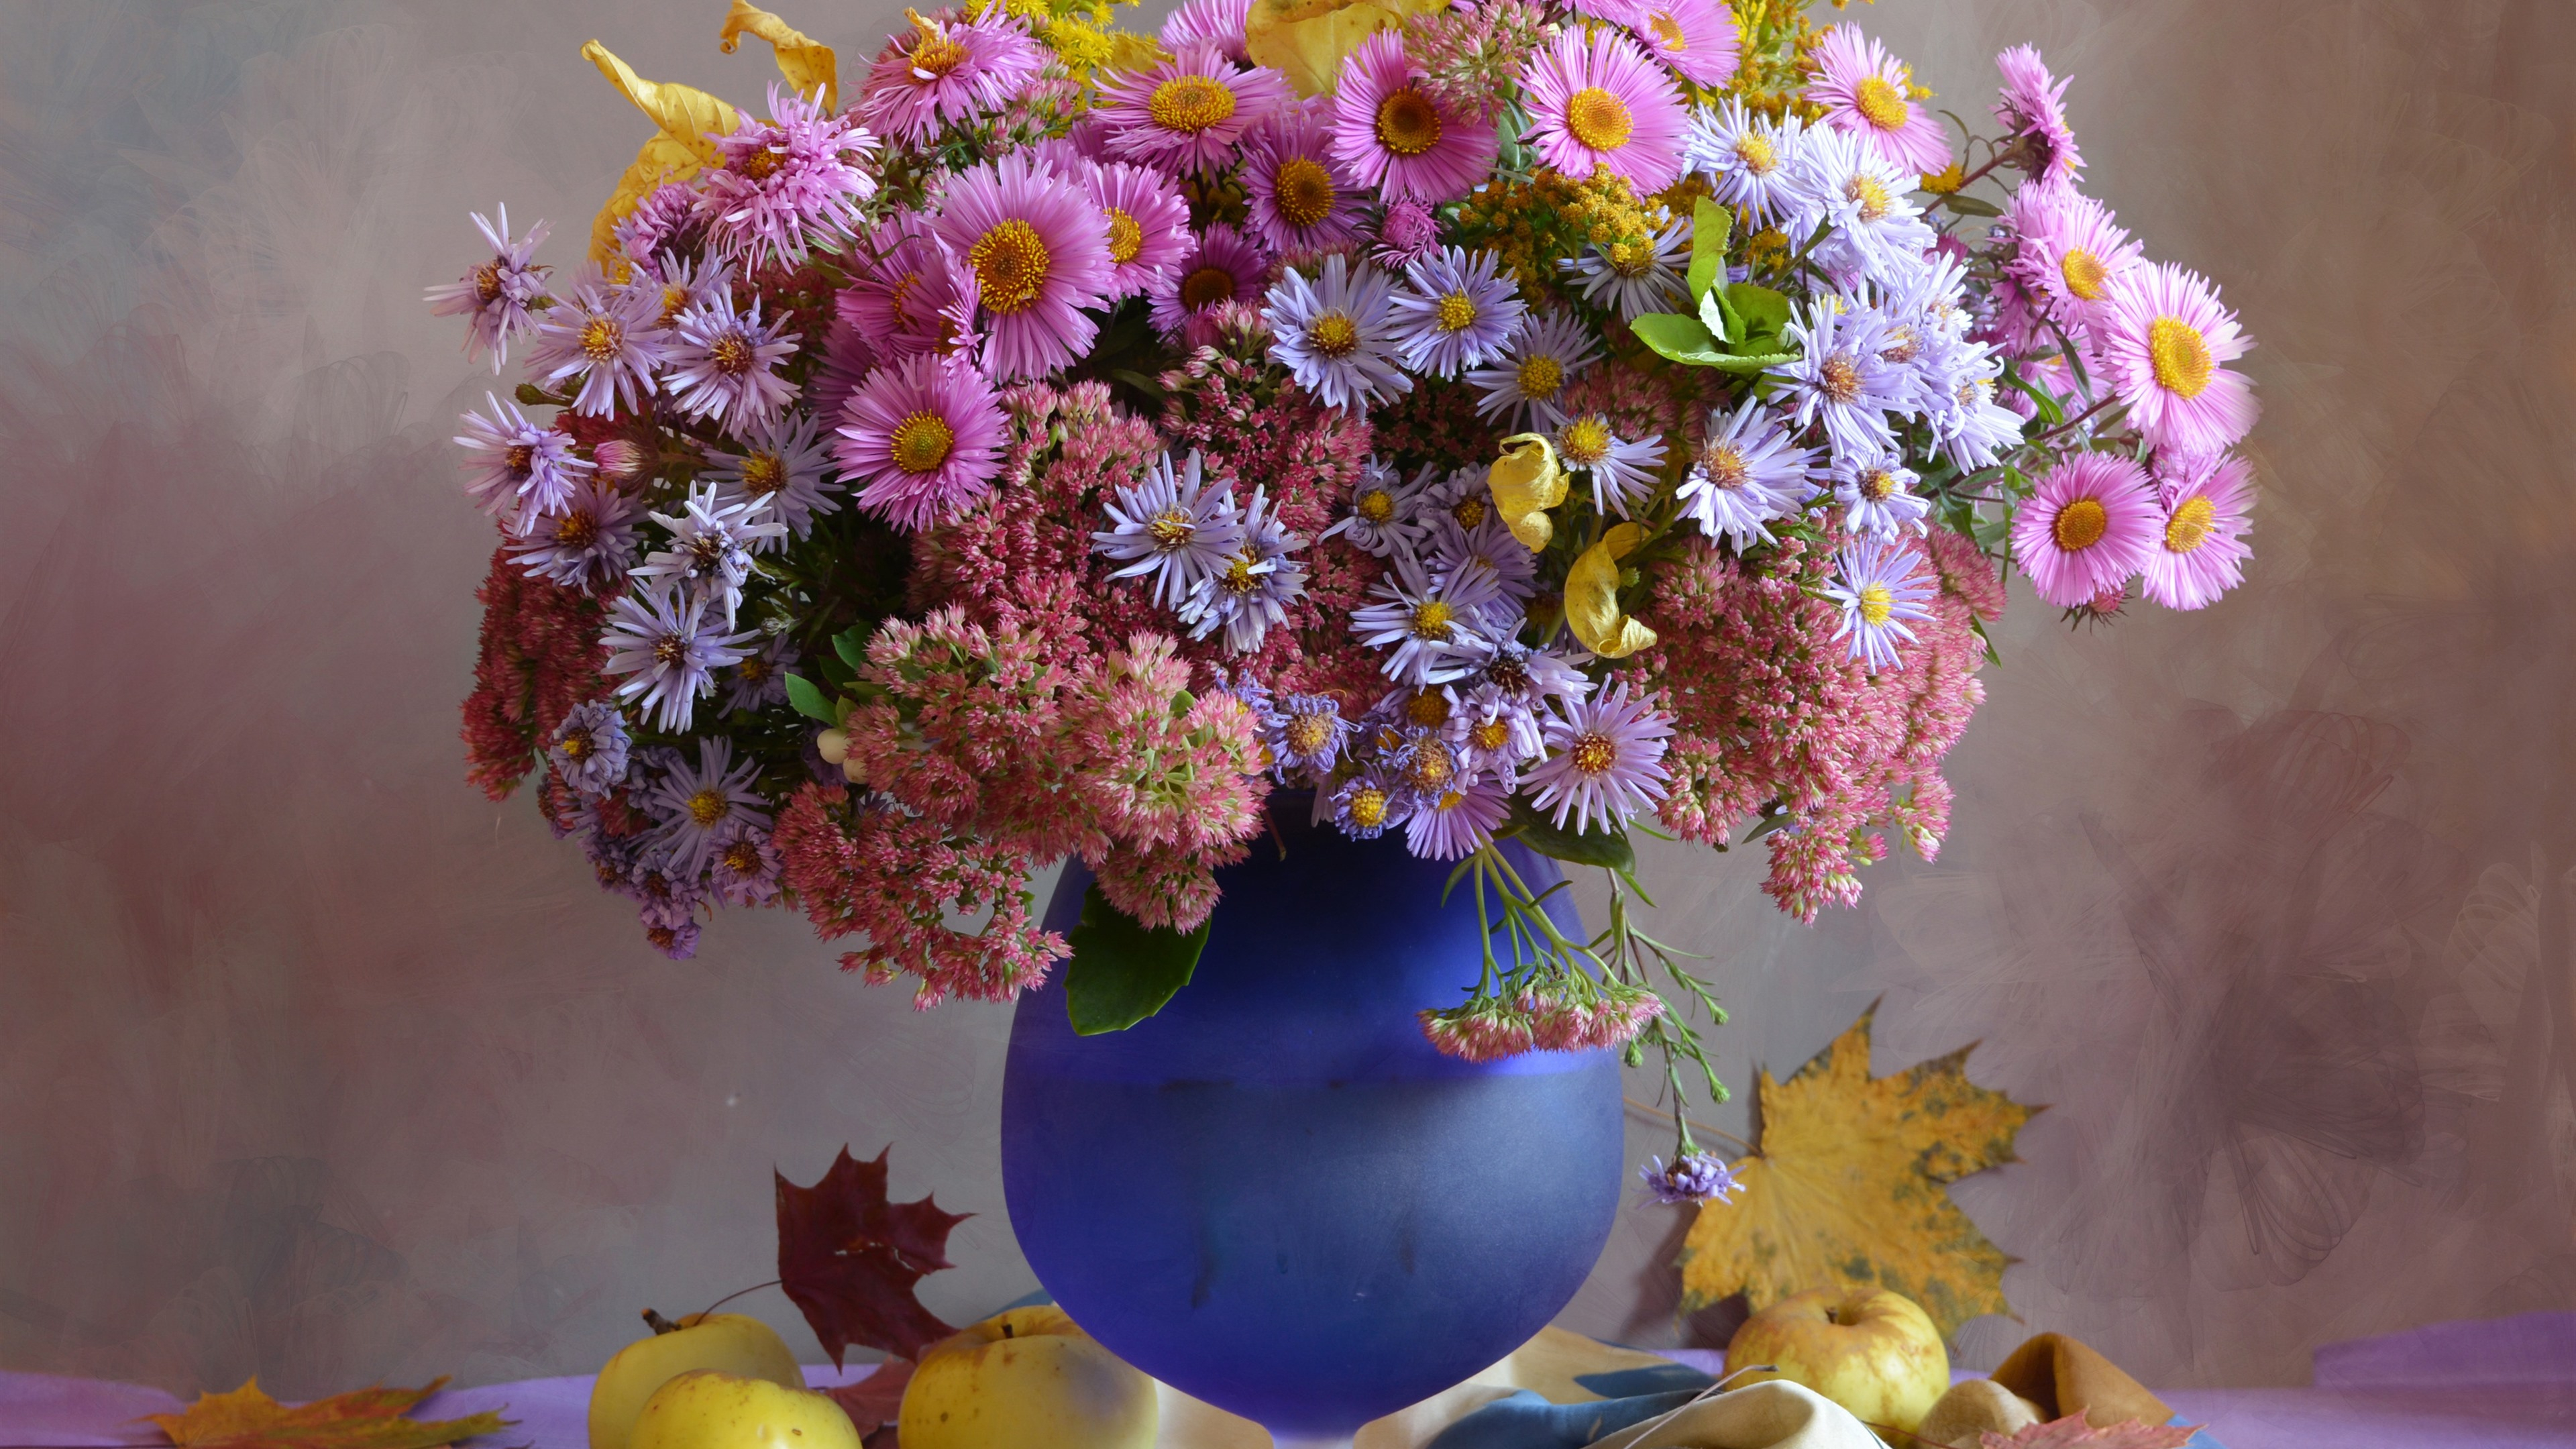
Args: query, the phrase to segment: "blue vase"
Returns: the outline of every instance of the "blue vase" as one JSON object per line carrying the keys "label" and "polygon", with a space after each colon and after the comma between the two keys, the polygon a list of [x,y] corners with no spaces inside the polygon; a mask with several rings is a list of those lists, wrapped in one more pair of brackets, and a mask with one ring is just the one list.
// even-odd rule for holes
{"label": "blue vase", "polygon": [[[1060,987],[1022,996],[1008,1053],[1003,1112],[1003,1178],[1013,1230],[1042,1285],[1097,1339],[1150,1376],[1294,1439],[1336,1436],[1460,1382],[1512,1351],[1562,1310],[1595,1264],[1614,1220],[1623,1172],[1621,1076],[1615,1052],[1541,1053],[1480,1065],[1440,1054],[1421,1034],[1416,1011],[1459,1004],[1480,976],[1482,954],[1472,888],[1440,900],[1452,867],[1413,858],[1395,838],[1360,843],[1306,823],[1302,797],[1273,815],[1281,843],[1258,838],[1247,861],[1217,872],[1222,894],[1194,979],[1158,1014],[1121,1033],[1076,1036]],[[1046,915],[1049,927],[1070,932],[1091,877],[1072,861]],[[1559,879],[1554,863],[1507,844],[1522,878],[1539,891]],[[1562,891],[1548,903],[1563,933],[1582,936]]]}

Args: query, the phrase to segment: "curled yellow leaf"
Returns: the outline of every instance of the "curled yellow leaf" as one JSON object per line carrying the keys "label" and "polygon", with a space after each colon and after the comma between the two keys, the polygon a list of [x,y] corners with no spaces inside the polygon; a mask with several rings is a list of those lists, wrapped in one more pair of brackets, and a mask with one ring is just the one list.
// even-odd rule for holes
{"label": "curled yellow leaf", "polygon": [[1644,539],[1643,529],[1634,522],[1623,522],[1612,527],[1576,560],[1569,570],[1564,587],[1564,612],[1569,627],[1583,645],[1602,658],[1624,658],[1658,642],[1653,630],[1636,619],[1621,612],[1617,597],[1620,575],[1618,561],[1636,549]]}
{"label": "curled yellow leaf", "polygon": [[1541,434],[1526,433],[1504,438],[1502,456],[1489,468],[1488,483],[1498,512],[1518,540],[1534,552],[1544,551],[1553,536],[1553,525],[1545,511],[1563,502],[1568,492],[1568,480],[1549,441]]}
{"label": "curled yellow leaf", "polygon": [[1246,20],[1246,51],[1252,62],[1281,71],[1302,97],[1333,92],[1344,60],[1371,34],[1400,26],[1408,16],[1445,9],[1447,0],[1256,0]]}
{"label": "curled yellow leaf", "polygon": [[739,123],[738,113],[725,101],[689,86],[648,81],[594,39],[585,44],[581,53],[657,126],[659,133],[645,143],[594,220],[589,253],[594,261],[617,274],[624,270],[614,238],[614,227],[645,196],[664,182],[684,180],[704,168],[721,164],[722,152],[709,135],[731,133]]}
{"label": "curled yellow leaf", "polygon": [[1110,37],[1109,57],[1099,68],[1104,71],[1115,73],[1145,70],[1172,58],[1154,37],[1119,30]]}
{"label": "curled yellow leaf", "polygon": [[744,33],[770,43],[782,75],[799,94],[811,98],[819,86],[822,92],[822,108],[826,113],[837,111],[837,64],[834,49],[800,33],[775,14],[740,0],[734,0],[718,36],[721,51],[734,54]]}

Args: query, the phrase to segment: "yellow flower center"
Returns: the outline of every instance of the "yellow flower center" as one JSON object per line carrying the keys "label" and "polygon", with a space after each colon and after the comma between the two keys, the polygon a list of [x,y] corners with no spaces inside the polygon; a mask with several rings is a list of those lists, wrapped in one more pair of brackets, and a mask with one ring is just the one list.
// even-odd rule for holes
{"label": "yellow flower center", "polygon": [[2103,296],[2106,270],[2101,260],[2089,251],[2081,248],[2069,248],[2061,260],[2061,274],[2068,292],[2083,301],[2097,301]]}
{"label": "yellow flower center", "polygon": [[1011,315],[1026,309],[1036,300],[1049,275],[1052,255],[1032,224],[1014,217],[986,231],[969,249],[968,261],[978,278],[983,305],[998,315]]}
{"label": "yellow flower center", "polygon": [[1849,354],[1837,353],[1827,358],[1818,371],[1821,389],[1829,399],[1837,403],[1852,403],[1859,396],[1860,378],[1856,363]]}
{"label": "yellow flower center", "polygon": [[1730,492],[1741,489],[1749,480],[1749,467],[1742,453],[1730,443],[1720,442],[1711,445],[1702,452],[1702,468],[1714,487]]}
{"label": "yellow flower center", "polygon": [[1384,823],[1388,808],[1388,798],[1384,791],[1374,786],[1366,786],[1353,793],[1346,807],[1352,822],[1364,829],[1373,829]]}
{"label": "yellow flower center", "polygon": [[1233,117],[1238,103],[1232,90],[1218,80],[1207,76],[1185,75],[1164,82],[1157,87],[1147,105],[1152,121],[1168,130],[1196,134]]}
{"label": "yellow flower center", "polygon": [[502,294],[501,269],[498,260],[484,263],[474,268],[471,274],[475,295],[479,303],[488,304],[498,300]]}
{"label": "yellow flower center", "polygon": [[1862,474],[1857,484],[1857,491],[1863,498],[1874,502],[1883,501],[1892,496],[1898,491],[1897,481],[1892,471],[1884,468],[1871,468]]}
{"label": "yellow flower center", "polygon": [[1900,324],[1890,329],[1890,342],[1878,353],[1882,360],[1900,363],[1910,362],[1918,355],[1921,349],[1919,340],[1910,326]]}
{"label": "yellow flower center", "polygon": [[1892,591],[1883,583],[1873,582],[1863,586],[1858,592],[1857,610],[1864,623],[1873,626],[1885,625],[1891,616],[1895,600]]}
{"label": "yellow flower center", "polygon": [[593,753],[595,746],[590,732],[586,730],[576,730],[563,737],[558,746],[567,758],[577,761],[587,758]]}
{"label": "yellow flower center", "polygon": [[623,337],[622,325],[613,318],[593,315],[584,325],[580,334],[580,346],[585,357],[594,364],[607,362],[615,358],[622,349]]}
{"label": "yellow flower center", "polygon": [[2154,375],[2159,386],[2185,399],[2196,398],[2208,387],[2215,363],[2203,333],[2177,317],[2160,316],[2150,326],[2149,347]]}
{"label": "yellow flower center", "polygon": [[1470,495],[1457,501],[1450,510],[1453,518],[1461,528],[1472,530],[1481,524],[1487,516],[1487,506],[1482,495]]}
{"label": "yellow flower center", "polygon": [[1192,272],[1182,283],[1180,296],[1186,310],[1196,311],[1232,299],[1236,294],[1236,280],[1231,272],[1221,267],[1203,267]]}
{"label": "yellow flower center", "polygon": [[1453,625],[1454,611],[1446,602],[1434,599],[1417,604],[1411,612],[1410,631],[1416,639],[1444,641],[1450,637]]}
{"label": "yellow flower center", "polygon": [[1254,570],[1260,560],[1247,550],[1238,554],[1229,564],[1227,570],[1219,579],[1220,587],[1237,596],[1248,594],[1257,587],[1260,577]]}
{"label": "yellow flower center", "polygon": [[1656,12],[1649,17],[1647,28],[1664,49],[1674,52],[1685,52],[1688,48],[1686,38],[1676,18],[1668,12]]}
{"label": "yellow flower center", "polygon": [[680,635],[666,634],[656,639],[652,649],[656,662],[664,666],[678,666],[686,662],[689,654],[689,641]]}
{"label": "yellow flower center", "polygon": [[1435,739],[1426,739],[1419,742],[1412,755],[1406,771],[1406,780],[1416,791],[1427,794],[1445,787],[1454,776],[1454,762],[1447,744]]}
{"label": "yellow flower center", "polygon": [[917,84],[927,83],[945,77],[968,57],[967,47],[943,34],[935,25],[907,9],[907,17],[917,28],[917,38],[909,56],[912,80]]}
{"label": "yellow flower center", "polygon": [[1573,766],[1584,775],[1595,776],[1608,772],[1617,762],[1617,749],[1614,740],[1597,732],[1589,732],[1577,737],[1568,753]]}
{"label": "yellow flower center", "polygon": [[1897,86],[1878,76],[1870,76],[1863,79],[1856,88],[1855,106],[1864,119],[1880,130],[1891,131],[1903,128],[1910,118],[1910,106]]}
{"label": "yellow flower center", "polygon": [[1373,488],[1363,492],[1356,500],[1353,511],[1362,519],[1372,524],[1384,524],[1392,520],[1395,510],[1395,500],[1390,492],[1382,488]]}
{"label": "yellow flower center", "polygon": [[1552,398],[1564,382],[1564,369],[1561,363],[1552,357],[1541,355],[1526,359],[1517,370],[1517,384],[1522,395],[1526,398],[1542,401]]}
{"label": "yellow flower center", "polygon": [[1508,723],[1500,719],[1482,720],[1469,728],[1468,735],[1469,742],[1480,751],[1490,752],[1499,750],[1509,741],[1510,729]]}
{"label": "yellow flower center", "polygon": [[759,655],[752,655],[739,662],[735,670],[737,677],[746,682],[756,683],[766,680],[772,672],[771,662]]}
{"label": "yellow flower center", "polygon": [[1734,146],[1734,153],[1748,172],[1756,176],[1768,176],[1779,168],[1780,160],[1776,147],[1768,138],[1757,133],[1747,132],[1739,137]]}
{"label": "yellow flower center", "polygon": [[1107,209],[1109,225],[1109,251],[1113,263],[1123,265],[1133,261],[1141,254],[1143,239],[1141,227],[1131,214],[1119,208],[1111,207]]}
{"label": "yellow flower center", "polygon": [[764,181],[777,172],[784,164],[786,159],[782,151],[765,147],[751,153],[741,161],[740,171],[755,181]]}
{"label": "yellow flower center", "polygon": [[2107,509],[2096,499],[2088,497],[2073,500],[2058,511],[2051,525],[2052,536],[2059,547],[2069,552],[2080,552],[2098,543],[2107,532],[2108,520]]}
{"label": "yellow flower center", "polygon": [[738,332],[728,332],[717,339],[709,348],[710,363],[718,372],[727,376],[740,376],[750,371],[756,356],[747,337]]}
{"label": "yellow flower center", "polygon": [[1634,120],[1628,105],[1611,91],[1598,87],[1584,87],[1569,98],[1566,104],[1565,127],[1579,143],[1594,151],[1613,151],[1625,146],[1633,132]]}
{"label": "yellow flower center", "polygon": [[1597,414],[1578,419],[1564,428],[1559,443],[1559,452],[1566,461],[1576,466],[1586,467],[1596,464],[1607,456],[1612,440],[1606,421]]}
{"label": "yellow flower center", "polygon": [[1324,748],[1329,741],[1331,732],[1329,723],[1324,716],[1308,714],[1292,716],[1283,727],[1282,739],[1292,753],[1300,757],[1311,757]]}
{"label": "yellow flower center", "polygon": [[756,451],[744,459],[741,470],[741,483],[745,492],[755,497],[766,497],[784,489],[788,482],[788,472],[782,460],[777,455]]}
{"label": "yellow flower center", "polygon": [[2185,500],[2174,511],[2165,528],[2164,547],[2173,554],[2188,554],[2202,546],[2214,530],[2216,523],[2216,508],[2207,496],[2194,496]]}
{"label": "yellow flower center", "polygon": [[662,325],[669,327],[686,307],[690,299],[690,294],[685,288],[669,285],[663,287],[660,320]]}
{"label": "yellow flower center", "polygon": [[1398,156],[1417,156],[1432,150],[1442,138],[1443,129],[1438,110],[1424,94],[1412,86],[1406,86],[1390,93],[1379,103],[1373,128],[1380,144]]}
{"label": "yellow flower center", "polygon": [[757,844],[747,837],[729,844],[721,854],[721,858],[726,868],[734,874],[745,876],[756,875],[761,871],[762,863]]}
{"label": "yellow flower center", "polygon": [[1471,298],[1462,293],[1453,292],[1441,296],[1438,302],[1435,319],[1440,331],[1452,333],[1462,330],[1474,324],[1478,316],[1478,310]]}
{"label": "yellow flower center", "polygon": [[692,820],[701,827],[711,826],[726,816],[728,804],[723,794],[713,787],[706,787],[691,795],[687,801],[687,810]]}
{"label": "yellow flower center", "polygon": [[1359,338],[1355,322],[1345,313],[1334,311],[1317,318],[1306,330],[1306,341],[1316,352],[1328,358],[1341,358],[1357,350]]}
{"label": "yellow flower center", "polygon": [[578,549],[589,547],[597,538],[598,528],[596,517],[588,513],[576,512],[562,516],[555,526],[555,540],[558,546]]}
{"label": "yellow flower center", "polygon": [[1274,205],[1283,219],[1297,227],[1313,227],[1328,218],[1338,196],[1330,171],[1315,160],[1295,155],[1282,162],[1273,173]]}
{"label": "yellow flower center", "polygon": [[1437,728],[1446,724],[1452,713],[1450,701],[1444,693],[1431,690],[1421,690],[1409,697],[1404,707],[1405,715],[1410,722],[1428,728]]}
{"label": "yellow flower center", "polygon": [[533,444],[513,444],[504,451],[503,458],[506,470],[515,479],[524,479],[532,473],[536,450]]}
{"label": "yellow flower center", "polygon": [[934,472],[947,460],[954,446],[955,436],[951,427],[942,417],[930,412],[915,412],[904,419],[893,431],[889,451],[893,462],[904,471],[917,474]]}
{"label": "yellow flower center", "polygon": [[1858,217],[1865,222],[1875,222],[1884,218],[1893,205],[1893,199],[1884,184],[1871,175],[1855,174],[1844,185],[1845,198],[1858,204]]}
{"label": "yellow flower center", "polygon": [[1187,512],[1174,508],[1158,512],[1146,525],[1146,530],[1160,548],[1167,550],[1176,548],[1187,542],[1195,533],[1195,520]]}

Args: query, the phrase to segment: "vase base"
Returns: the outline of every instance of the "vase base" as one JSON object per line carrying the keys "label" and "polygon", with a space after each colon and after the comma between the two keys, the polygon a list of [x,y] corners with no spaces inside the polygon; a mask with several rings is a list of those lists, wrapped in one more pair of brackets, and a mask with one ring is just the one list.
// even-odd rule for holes
{"label": "vase base", "polygon": [[1300,1435],[1273,1431],[1273,1449],[1351,1449],[1354,1438],[1350,1435]]}

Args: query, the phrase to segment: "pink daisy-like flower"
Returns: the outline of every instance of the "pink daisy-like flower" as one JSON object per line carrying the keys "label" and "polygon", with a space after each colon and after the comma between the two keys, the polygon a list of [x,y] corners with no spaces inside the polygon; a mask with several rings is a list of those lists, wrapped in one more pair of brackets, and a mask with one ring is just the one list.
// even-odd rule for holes
{"label": "pink daisy-like flower", "polygon": [[938,237],[967,264],[979,287],[982,307],[992,318],[984,361],[996,380],[1007,382],[1041,375],[1082,356],[1098,330],[1083,310],[1108,299],[1112,274],[1108,221],[1079,186],[1015,153],[952,177],[936,225]]}
{"label": "pink daisy-like flower", "polygon": [[856,110],[874,130],[911,144],[926,142],[945,126],[1001,111],[1039,70],[1046,59],[1022,22],[997,4],[975,19],[928,19],[909,9],[905,14],[914,29],[895,35],[871,65]]}
{"label": "pink daisy-like flower", "polygon": [[2014,558],[2044,600],[2061,608],[2074,608],[2121,586],[2141,568],[2154,541],[2161,514],[2144,469],[2133,461],[2107,454],[2087,453],[2070,457],[2042,477],[2012,523],[2011,541]]}
{"label": "pink daisy-like flower", "polygon": [[2141,591],[2151,601],[2175,610],[2195,610],[2206,606],[2242,581],[2242,565],[2252,552],[2242,539],[2249,526],[2252,501],[2251,467],[2244,459],[2231,455],[2189,469],[2162,513],[2161,528],[2145,558]]}
{"label": "pink daisy-like flower", "polygon": [[1275,71],[1238,65],[1211,43],[1183,48],[1173,59],[1143,70],[1118,74],[1102,80],[1097,114],[1107,129],[1111,154],[1174,172],[1221,170],[1232,162],[1245,134],[1291,100],[1287,80]]}
{"label": "pink daisy-like flower", "polygon": [[920,355],[878,369],[846,402],[834,455],[844,479],[861,487],[855,504],[913,532],[953,514],[985,494],[999,470],[1007,420],[989,382],[968,368],[946,366],[929,355]]}
{"label": "pink daisy-like flower", "polygon": [[1413,198],[1403,198],[1388,204],[1381,215],[1371,257],[1392,270],[1401,270],[1434,252],[1439,244],[1437,218],[1428,206]]}
{"label": "pink daisy-like flower", "polygon": [[837,242],[852,233],[857,205],[875,193],[875,179],[859,165],[877,145],[876,137],[843,115],[825,115],[817,99],[782,91],[773,83],[769,90],[770,121],[759,121],[744,113],[734,133],[718,139],[725,164],[704,174],[704,203],[709,213],[709,240],[720,253],[753,268],[764,263],[790,267],[803,264],[814,241]]}
{"label": "pink daisy-like flower", "polygon": [[1509,815],[1510,792],[1499,780],[1489,777],[1455,783],[1439,793],[1423,797],[1405,823],[1407,849],[1417,857],[1446,861],[1460,859],[1484,846]]}
{"label": "pink daisy-like flower", "polygon": [[1952,152],[1940,117],[1909,100],[1909,81],[1905,68],[1856,26],[1848,23],[1830,29],[1813,49],[1814,74],[1808,97],[1826,106],[1825,124],[1864,137],[1889,163],[1916,173],[1939,173],[1949,166]]}
{"label": "pink daisy-like flower", "polygon": [[1155,328],[1167,334],[1185,331],[1189,324],[1229,301],[1256,305],[1265,294],[1271,258],[1257,243],[1230,225],[1212,223],[1196,239],[1196,244],[1166,272],[1156,278],[1148,290]]}
{"label": "pink daisy-like flower", "polygon": [[2026,296],[2037,300],[2043,316],[2065,330],[2079,346],[2088,344],[2097,309],[2118,277],[2143,264],[2141,246],[2116,224],[2110,211],[2096,200],[2062,185],[2033,182],[2016,189],[2003,222],[2017,243],[2007,270]]}
{"label": "pink daisy-like flower", "polygon": [[1214,46],[1233,61],[1246,61],[1246,28],[1252,0],[1185,0],[1163,23],[1157,35],[1160,45],[1175,53],[1197,46]]}
{"label": "pink daisy-like flower", "polygon": [[1244,180],[1251,226],[1275,252],[1313,251],[1338,246],[1357,236],[1362,192],[1332,159],[1332,138],[1324,103],[1319,100],[1286,108],[1252,136],[1245,150]]}
{"label": "pink daisy-like flower", "polygon": [[1422,86],[1423,72],[1408,59],[1399,36],[1383,30],[1366,38],[1344,61],[1335,94],[1333,148],[1345,171],[1363,186],[1374,186],[1388,201],[1408,197],[1434,206],[1462,198],[1486,179],[1500,151],[1495,128],[1439,102]]}
{"label": "pink daisy-like flower", "polygon": [[1722,87],[1735,76],[1740,60],[1740,36],[1730,8],[1716,0],[1614,0],[1610,3],[1589,7],[1596,14],[1628,28],[1651,54],[1685,78],[1701,86]]}
{"label": "pink daisy-like flower", "polygon": [[1103,164],[1084,162],[1077,169],[1090,196],[1109,221],[1109,254],[1113,265],[1109,295],[1123,297],[1144,293],[1156,280],[1171,271],[1191,250],[1188,207],[1162,172],[1118,162]]}
{"label": "pink daisy-like flower", "polygon": [[2153,448],[2197,455],[2216,455],[2244,437],[2260,415],[2249,379],[2222,366],[2243,356],[2253,346],[2205,279],[2175,264],[2140,265],[2113,279],[2096,316],[2105,372],[2138,429]]}
{"label": "pink daisy-like flower", "polygon": [[2064,112],[2063,97],[2069,80],[2052,78],[2037,47],[2022,45],[2002,51],[1995,60],[2004,80],[1995,114],[2007,132],[2024,150],[2024,168],[2033,179],[2071,184],[2084,164]]}
{"label": "pink daisy-like flower", "polygon": [[1570,29],[1533,57],[1520,77],[1533,123],[1523,138],[1534,144],[1542,161],[1569,177],[1587,178],[1599,166],[1629,180],[1641,194],[1660,191],[1679,178],[1686,113],[1675,82],[1625,35],[1606,30],[1589,35]]}
{"label": "pink daisy-like flower", "polygon": [[948,356],[971,355],[982,339],[972,325],[981,298],[976,276],[922,218],[908,213],[891,223],[892,244],[875,262],[857,268],[850,286],[837,295],[837,309],[869,349],[888,361],[927,352]]}
{"label": "pink daisy-like flower", "polygon": [[1671,718],[1658,708],[1653,694],[1633,699],[1623,679],[1587,700],[1559,703],[1560,713],[1544,722],[1548,756],[1528,774],[1534,808],[1551,811],[1554,824],[1583,833],[1595,825],[1611,830],[1664,797],[1669,774],[1661,762],[1674,729]]}

